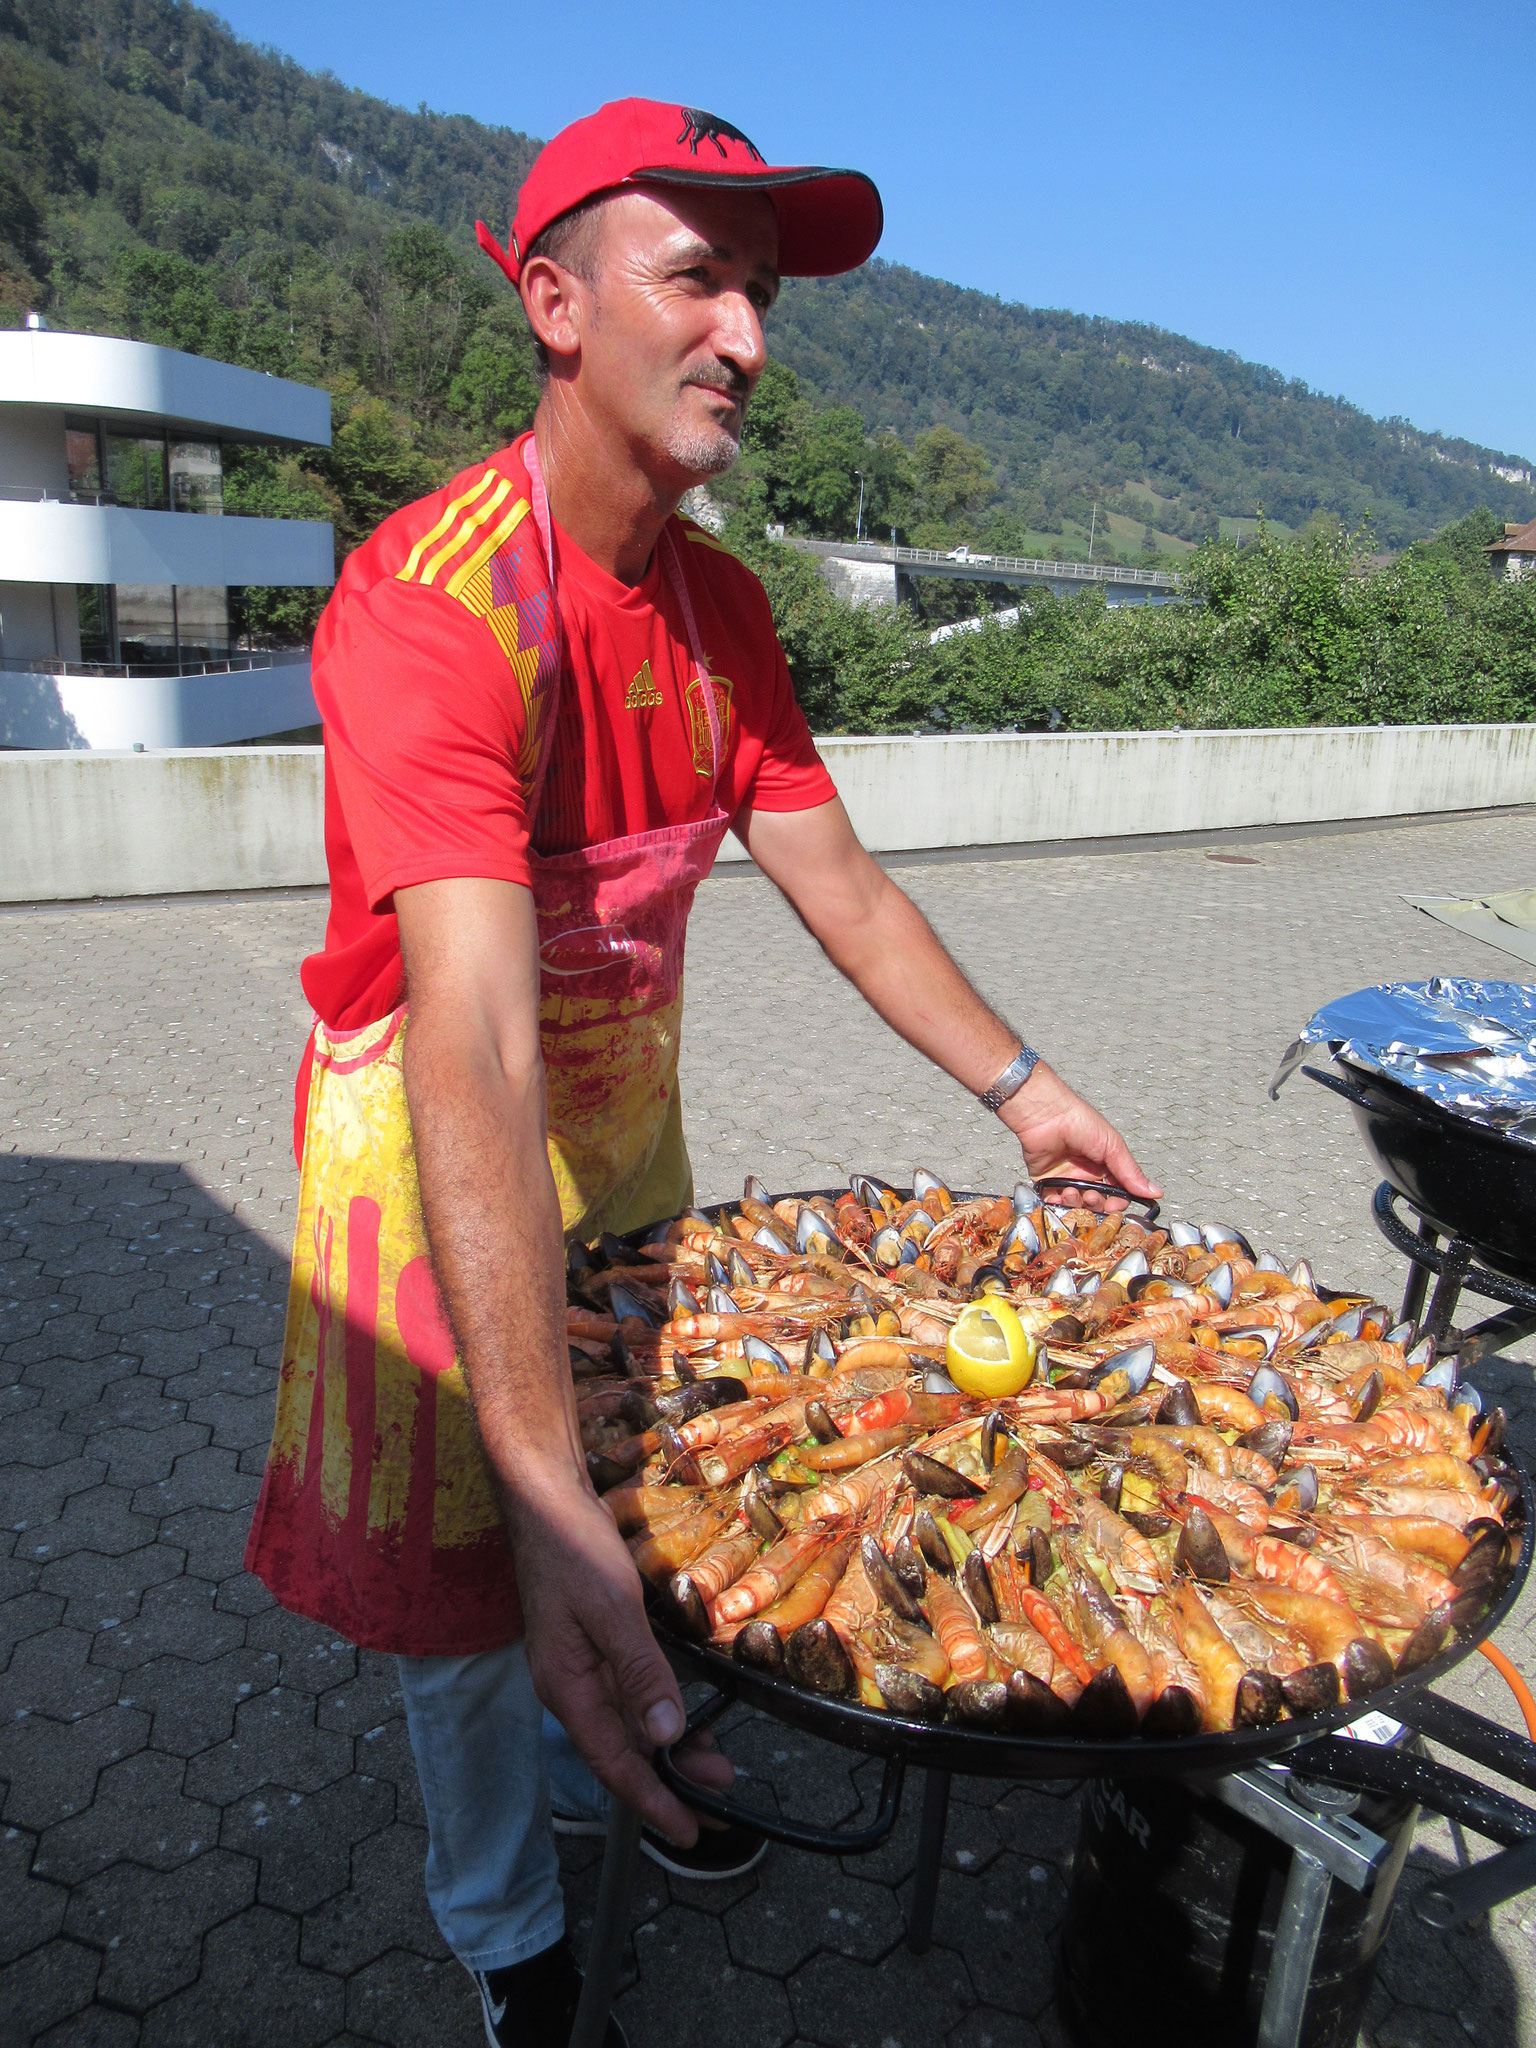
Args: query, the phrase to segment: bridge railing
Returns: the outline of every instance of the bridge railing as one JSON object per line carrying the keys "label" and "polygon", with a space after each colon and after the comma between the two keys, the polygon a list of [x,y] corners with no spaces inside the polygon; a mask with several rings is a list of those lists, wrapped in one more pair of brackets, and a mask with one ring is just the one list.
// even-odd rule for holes
{"label": "bridge railing", "polygon": [[842,543],[786,537],[786,544],[827,557],[921,567],[939,567],[963,575],[967,567],[1033,578],[1107,582],[1177,590],[1180,579],[1165,572],[1130,567],[1039,558],[1017,558],[994,554],[974,554],[960,560],[947,551],[867,542]]}

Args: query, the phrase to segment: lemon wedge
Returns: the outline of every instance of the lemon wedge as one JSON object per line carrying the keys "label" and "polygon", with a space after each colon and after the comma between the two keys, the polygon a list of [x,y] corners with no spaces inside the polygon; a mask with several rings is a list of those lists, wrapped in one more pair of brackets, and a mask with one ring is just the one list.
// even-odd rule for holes
{"label": "lemon wedge", "polygon": [[960,1315],[947,1341],[946,1364],[951,1378],[963,1391],[985,1397],[1002,1398],[1018,1394],[1030,1381],[1036,1369],[1037,1348],[1010,1302],[990,1294],[984,1300],[971,1303]]}

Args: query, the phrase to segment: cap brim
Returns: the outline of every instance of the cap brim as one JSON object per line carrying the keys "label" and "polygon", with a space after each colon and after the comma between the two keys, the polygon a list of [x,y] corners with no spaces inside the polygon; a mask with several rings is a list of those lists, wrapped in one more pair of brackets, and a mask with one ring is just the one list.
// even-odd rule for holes
{"label": "cap brim", "polygon": [[768,167],[745,174],[665,165],[633,171],[628,182],[771,191],[780,227],[779,270],[783,276],[831,276],[857,269],[874,252],[883,231],[883,206],[873,180],[856,171],[818,167]]}

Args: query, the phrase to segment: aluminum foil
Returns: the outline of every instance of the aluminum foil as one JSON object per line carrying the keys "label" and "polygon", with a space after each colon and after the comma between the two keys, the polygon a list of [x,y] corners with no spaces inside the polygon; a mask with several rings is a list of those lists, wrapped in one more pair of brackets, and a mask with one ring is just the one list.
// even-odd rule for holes
{"label": "aluminum foil", "polygon": [[1428,981],[1379,984],[1334,1001],[1315,1014],[1283,1058],[1270,1087],[1270,1099],[1306,1056],[1309,1045],[1327,1044],[1334,1058],[1386,1077],[1430,1099],[1440,1107],[1536,1146],[1536,986],[1438,977]]}

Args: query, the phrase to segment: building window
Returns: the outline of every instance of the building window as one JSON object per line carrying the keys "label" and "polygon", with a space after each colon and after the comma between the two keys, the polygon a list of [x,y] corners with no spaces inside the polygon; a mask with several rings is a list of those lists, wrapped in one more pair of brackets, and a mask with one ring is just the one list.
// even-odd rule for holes
{"label": "building window", "polygon": [[169,510],[166,443],[163,436],[132,436],[108,432],[103,436],[104,446],[106,488],[118,504],[138,509]]}
{"label": "building window", "polygon": [[210,514],[223,514],[223,500],[221,448],[215,441],[172,440],[169,445],[169,467],[172,511]]}
{"label": "building window", "polygon": [[171,586],[119,583],[116,587],[116,601],[119,660],[126,665],[177,666],[177,650],[175,593]]}
{"label": "building window", "polygon": [[186,665],[226,660],[230,650],[230,630],[228,592],[224,586],[178,586],[174,592],[179,658]]}
{"label": "building window", "polygon": [[77,586],[77,604],[80,644],[80,659],[84,662],[116,666],[119,662],[112,586],[108,585]]}
{"label": "building window", "polygon": [[94,497],[102,491],[102,483],[99,433],[96,421],[67,418],[65,435],[66,453],[71,493]]}

